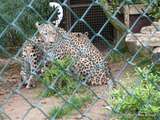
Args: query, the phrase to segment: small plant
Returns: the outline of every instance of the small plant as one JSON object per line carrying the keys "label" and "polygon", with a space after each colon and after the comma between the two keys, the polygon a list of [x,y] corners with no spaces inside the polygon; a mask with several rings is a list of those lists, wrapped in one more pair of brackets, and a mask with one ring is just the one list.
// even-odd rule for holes
{"label": "small plant", "polygon": [[52,118],[62,118],[63,116],[71,114],[71,113],[77,109],[79,110],[92,100],[92,96],[84,95],[86,96],[75,96],[70,99],[69,100],[67,103],[65,103],[63,107],[54,107],[50,112],[51,119]]}
{"label": "small plant", "polygon": [[43,91],[43,96],[45,97],[57,94],[59,92],[64,95],[64,94],[66,95],[70,94],[75,90],[78,85],[80,81],[81,77],[77,75],[72,72],[71,72],[73,60],[71,58],[67,57],[63,58],[65,59],[59,60],[54,60],[54,61],[49,68],[45,72],[42,76],[41,82],[47,87],[47,89],[44,93]]}
{"label": "small plant", "polygon": [[133,119],[144,120],[153,120],[160,119],[160,92],[159,88],[160,82],[160,75],[157,71],[151,70],[150,69],[145,67],[144,69],[138,68],[136,70],[137,75],[138,73],[139,80],[138,82],[131,86],[127,93],[124,89],[119,89],[114,91],[112,95],[113,99],[112,100],[113,113],[118,115],[118,118],[122,120],[129,120]]}
{"label": "small plant", "polygon": [[[70,57],[65,57],[64,59],[60,60],[55,60],[42,76],[42,80],[41,78],[42,83],[46,86],[47,90],[45,90],[42,94],[43,97],[46,97],[55,95],[59,97],[59,95],[71,95],[76,88],[77,88],[82,77],[73,73],[71,69],[72,69],[73,61]],[[91,101],[92,95],[89,95],[89,91],[82,86],[78,88],[78,89],[72,97],[65,103],[63,107],[54,107],[50,112],[50,117],[59,118],[63,117],[63,116],[71,114],[75,109],[80,109],[85,106],[85,104]]]}

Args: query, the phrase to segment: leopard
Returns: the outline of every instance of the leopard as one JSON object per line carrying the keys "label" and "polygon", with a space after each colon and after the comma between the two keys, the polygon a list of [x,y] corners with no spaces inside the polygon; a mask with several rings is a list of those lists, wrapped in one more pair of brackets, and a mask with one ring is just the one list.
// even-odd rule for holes
{"label": "leopard", "polygon": [[[62,59],[66,57],[64,56],[70,56],[76,61],[73,67],[74,67],[75,73],[79,73],[83,76],[85,77],[89,76],[89,81],[88,79],[87,84],[94,85],[102,85],[107,84],[107,81],[110,80],[111,76],[110,67],[109,69],[108,64],[104,59],[104,58],[102,54],[92,43],[88,37],[87,33],[81,34],[83,33],[73,32],[67,33],[64,29],[60,28],[57,28],[51,23],[36,25],[37,29],[38,29],[39,35],[36,39],[35,41],[37,41],[36,44],[31,43],[30,46],[25,46],[23,50],[23,58],[30,64],[32,73],[38,74],[42,74],[42,69],[47,63],[53,61],[53,60]],[[32,82],[33,76],[27,79],[28,83],[27,88],[29,88],[32,86],[34,86]],[[43,67],[38,68],[38,64],[43,63],[41,62],[46,61]],[[39,49],[39,46],[41,46],[41,49]]]}
{"label": "leopard", "polygon": [[[47,64],[55,60],[59,60],[65,58],[66,56],[70,56],[73,60],[74,58],[73,72],[79,74],[83,77],[87,84],[95,86],[102,85],[106,85],[109,80],[112,79],[112,75],[109,67],[107,62],[101,52],[95,47],[91,41],[88,36],[88,33],[72,32],[68,32],[66,31],[62,28],[58,27],[52,23],[45,23],[39,24],[37,21],[36,26],[36,27],[38,31],[38,35],[37,36],[33,38],[32,42],[28,41],[26,42],[29,42],[23,45],[22,56],[24,63],[21,70],[21,75],[22,81],[26,81],[26,88],[35,87],[35,83],[34,76],[41,76],[47,67]],[[26,64],[28,65],[29,70],[26,70]],[[27,71],[31,71],[28,74]]]}

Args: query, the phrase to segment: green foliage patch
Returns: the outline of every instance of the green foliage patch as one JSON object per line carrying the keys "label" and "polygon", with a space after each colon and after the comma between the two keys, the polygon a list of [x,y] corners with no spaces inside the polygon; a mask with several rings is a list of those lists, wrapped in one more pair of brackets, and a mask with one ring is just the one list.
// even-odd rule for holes
{"label": "green foliage patch", "polygon": [[45,72],[42,76],[41,82],[48,88],[43,94],[43,96],[48,96],[57,94],[57,92],[59,92],[64,95],[68,94],[67,95],[72,93],[78,86],[80,81],[79,81],[82,77],[73,73],[71,70],[74,62],[71,58],[67,57],[63,58],[65,59],[59,60],[54,60],[54,61],[49,68]]}
{"label": "green foliage patch", "polygon": [[101,0],[102,3],[107,3],[109,8],[108,9],[112,14],[117,10],[117,6],[118,8],[122,2],[125,2],[125,5],[130,5],[143,4],[147,7],[150,6],[150,8],[148,12],[149,14],[150,15],[157,20],[159,20],[160,18],[160,1],[158,0]]}
{"label": "green foliage patch", "polygon": [[142,68],[138,68],[137,67],[136,72],[138,75],[138,79],[135,84],[130,87],[127,91],[123,89],[119,89],[114,91],[112,95],[113,99],[111,100],[112,102],[114,114],[118,115],[118,118],[122,120],[129,120],[133,119],[146,120],[155,120],[160,118],[160,100],[159,102],[160,96],[159,86],[160,84],[160,73],[155,70],[156,69],[151,70],[147,67]]}
{"label": "green foliage patch", "polygon": [[71,113],[77,109],[78,110],[79,110],[92,100],[92,96],[87,95],[83,96],[75,96],[69,99],[67,104],[66,102],[63,107],[57,107],[53,108],[50,112],[50,115],[53,119],[53,117],[56,118],[61,118],[66,115],[70,115]]}
{"label": "green foliage patch", "polygon": [[[50,112],[50,117],[58,118],[62,118],[63,116],[68,115],[72,113],[76,109],[80,110],[83,107],[92,100],[92,95],[90,95],[88,90],[83,86],[79,86],[80,84],[80,80],[84,77],[78,76],[80,75],[74,74],[71,70],[72,66],[74,63],[74,61],[69,57],[65,57],[64,59],[60,60],[55,60],[51,63],[50,67],[46,70],[42,76],[41,82],[46,86],[47,90],[45,90],[42,94],[43,97],[55,96],[58,97],[62,96],[65,97],[72,95],[72,96],[69,100],[65,103],[63,107],[62,106],[54,107]],[[75,89],[79,88],[78,89],[78,90]],[[74,91],[74,95],[73,93]]]}
{"label": "green foliage patch", "polygon": [[[21,47],[23,42],[28,38],[32,37],[36,30],[35,25],[35,24],[37,21],[42,22],[47,21],[51,14],[53,13],[54,9],[49,6],[49,2],[53,1],[51,0],[34,0],[30,7],[29,2],[30,4],[31,0],[1,0],[0,3],[0,33],[4,31],[5,29],[5,32],[1,39],[0,40],[0,44],[13,55],[17,53],[17,50]],[[57,15],[56,13],[56,15],[52,17],[51,21],[56,19]],[[0,51],[0,55],[4,55],[6,54],[2,51]],[[10,25],[8,28],[6,27],[9,25]]]}

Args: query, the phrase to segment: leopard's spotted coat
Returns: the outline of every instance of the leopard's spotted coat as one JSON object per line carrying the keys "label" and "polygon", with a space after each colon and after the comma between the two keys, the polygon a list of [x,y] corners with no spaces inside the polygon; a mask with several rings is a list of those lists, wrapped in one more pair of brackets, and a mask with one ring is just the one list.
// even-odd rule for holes
{"label": "leopard's spotted coat", "polygon": [[[33,44],[32,42],[30,43],[24,44],[23,48],[22,57],[25,62],[29,63],[30,67],[30,71],[36,75],[40,75],[45,64],[56,59],[62,59],[66,56],[70,56],[76,61],[74,65],[74,72],[76,72],[80,74],[85,77],[89,77],[87,83],[93,85],[100,85],[107,84],[107,82],[110,78],[110,70],[108,66],[106,61],[105,61],[103,56],[100,52],[90,41],[86,33],[84,34],[80,33],[76,33],[70,32],[72,33],[67,33],[64,29],[55,27],[55,26],[50,23],[45,23],[40,25],[38,24],[36,25],[39,32],[39,34],[34,39]],[[27,78],[27,87],[28,87],[32,86],[33,76],[34,75],[28,75],[24,70],[24,66],[21,68],[23,68],[21,72],[23,76],[21,77],[23,78]],[[29,77],[24,77],[24,75],[28,76]]]}

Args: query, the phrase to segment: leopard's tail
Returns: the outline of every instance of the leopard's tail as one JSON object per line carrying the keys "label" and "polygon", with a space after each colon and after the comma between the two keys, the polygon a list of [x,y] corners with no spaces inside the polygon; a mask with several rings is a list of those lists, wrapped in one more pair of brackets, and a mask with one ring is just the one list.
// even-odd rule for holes
{"label": "leopard's tail", "polygon": [[62,20],[63,16],[63,9],[61,5],[59,3],[55,2],[50,2],[49,5],[50,7],[55,8],[56,8],[56,9],[58,12],[58,19],[54,21],[53,20],[53,24],[57,27],[58,27]]}

